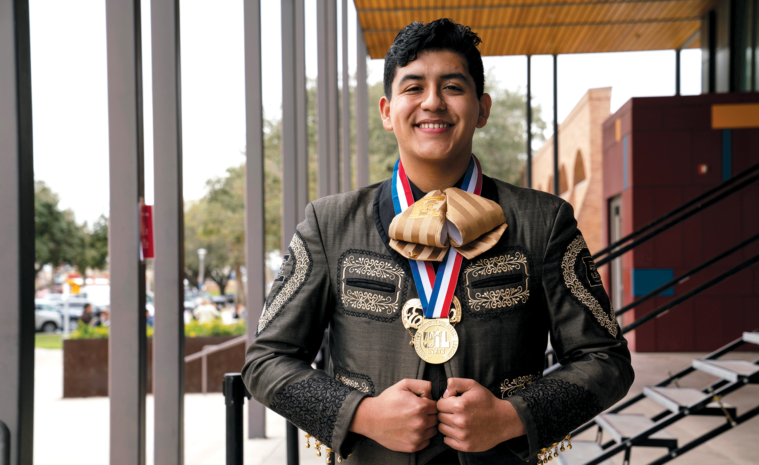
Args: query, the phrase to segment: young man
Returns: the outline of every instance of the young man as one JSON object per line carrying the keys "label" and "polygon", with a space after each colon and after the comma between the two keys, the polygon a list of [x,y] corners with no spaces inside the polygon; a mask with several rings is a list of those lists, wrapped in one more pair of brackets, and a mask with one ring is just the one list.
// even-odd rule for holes
{"label": "young man", "polygon": [[[623,397],[634,379],[628,349],[569,204],[554,196],[484,177],[471,151],[473,133],[487,123],[492,100],[483,92],[484,76],[478,37],[468,28],[444,19],[427,24],[412,23],[399,33],[385,59],[385,95],[379,103],[384,126],[396,134],[400,156],[392,179],[366,188],[313,201],[307,208],[305,221],[299,225],[268,298],[257,329],[257,340],[249,347],[242,377],[254,397],[298,426],[341,458],[360,464],[538,464],[563,445],[570,432]],[[329,325],[330,362],[327,372],[310,367]],[[548,335],[563,366],[542,377]]]}

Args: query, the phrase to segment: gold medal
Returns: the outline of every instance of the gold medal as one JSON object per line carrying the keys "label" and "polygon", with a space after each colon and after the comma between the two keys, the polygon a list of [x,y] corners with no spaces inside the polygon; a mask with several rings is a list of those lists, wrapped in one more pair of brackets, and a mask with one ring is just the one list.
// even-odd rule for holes
{"label": "gold medal", "polygon": [[444,363],[452,358],[458,348],[458,335],[454,328],[455,324],[461,321],[462,311],[458,298],[454,296],[452,301],[453,305],[449,312],[448,318],[432,319],[425,319],[420,299],[412,299],[406,302],[402,311],[402,322],[411,335],[411,328],[416,329],[416,334],[412,336],[412,340],[410,344],[415,346],[417,354],[427,363],[436,364]]}
{"label": "gold medal", "polygon": [[425,319],[417,331],[414,338],[414,346],[418,355],[426,362],[432,364],[440,364],[449,361],[455,354],[459,343],[459,339],[456,331],[450,323],[448,319]]}

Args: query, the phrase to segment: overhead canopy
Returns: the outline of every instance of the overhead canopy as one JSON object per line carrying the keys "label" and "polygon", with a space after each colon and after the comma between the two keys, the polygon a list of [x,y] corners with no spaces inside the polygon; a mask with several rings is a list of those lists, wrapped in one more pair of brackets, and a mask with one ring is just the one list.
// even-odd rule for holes
{"label": "overhead canopy", "polygon": [[529,55],[661,50],[695,47],[700,47],[699,34],[702,16],[713,6],[715,0],[418,0],[354,0],[370,56],[374,58],[384,58],[398,31],[413,21],[427,22],[446,17],[471,27],[483,40],[480,50],[483,55]]}

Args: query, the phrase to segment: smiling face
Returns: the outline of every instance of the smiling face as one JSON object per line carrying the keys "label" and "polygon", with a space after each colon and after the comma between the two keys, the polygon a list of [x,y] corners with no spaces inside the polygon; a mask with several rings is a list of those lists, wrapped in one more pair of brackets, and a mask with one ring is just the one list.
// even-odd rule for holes
{"label": "smiling face", "polygon": [[455,52],[444,50],[437,51],[430,50],[419,53],[417,59],[398,69],[392,84],[392,100],[383,97],[380,101],[380,109],[385,129],[394,132],[399,144],[400,155],[404,161],[410,158],[422,163],[441,162],[454,166],[470,156],[474,131],[487,123],[491,102],[489,95],[485,94],[478,98],[474,81],[468,71],[463,57]]}

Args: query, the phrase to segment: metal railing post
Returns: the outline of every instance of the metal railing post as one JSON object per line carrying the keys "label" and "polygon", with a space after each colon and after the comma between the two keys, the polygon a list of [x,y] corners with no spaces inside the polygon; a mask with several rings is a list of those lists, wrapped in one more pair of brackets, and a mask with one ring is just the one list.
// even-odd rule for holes
{"label": "metal railing post", "polygon": [[11,436],[8,428],[4,422],[0,421],[0,465],[10,465]]}
{"label": "metal railing post", "polygon": [[208,352],[206,349],[207,345],[202,349],[201,372],[202,380],[201,378],[202,393],[205,394],[207,393],[207,360]]}
{"label": "metal railing post", "polygon": [[246,397],[250,399],[250,394],[244,385],[240,373],[226,373],[224,376],[223,387],[226,409],[226,465],[243,465],[243,405]]}
{"label": "metal railing post", "polygon": [[287,461],[287,465],[299,465],[298,433],[298,429],[295,425],[288,421],[286,423],[286,439]]}

